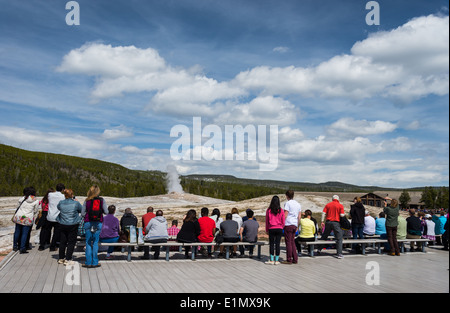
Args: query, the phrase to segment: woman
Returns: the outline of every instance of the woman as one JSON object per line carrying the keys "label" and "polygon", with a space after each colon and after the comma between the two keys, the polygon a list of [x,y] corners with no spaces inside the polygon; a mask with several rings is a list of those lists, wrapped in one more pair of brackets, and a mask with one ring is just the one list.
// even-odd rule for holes
{"label": "woman", "polygon": [[42,212],[42,214],[36,227],[36,229],[41,229],[39,236],[39,246],[38,250],[42,252],[45,248],[45,245],[50,243],[48,239],[49,236],[48,236],[46,231],[47,227],[46,222],[47,224],[47,217],[49,205],[48,194],[55,191],[53,188],[50,188],[46,193],[43,198],[39,203],[40,209]]}
{"label": "woman", "polygon": [[39,202],[36,198],[36,190],[32,187],[26,187],[23,191],[23,197],[19,200],[17,208],[12,220],[16,225],[14,235],[13,250],[15,251],[19,250],[21,254],[27,253],[28,241],[29,236],[34,220],[35,216],[38,211],[39,207]]}
{"label": "woman", "polygon": [[388,207],[386,200],[384,203],[385,207],[384,207],[383,211],[386,215],[386,231],[388,242],[390,247],[390,251],[389,255],[396,256],[394,255],[400,256],[400,251],[399,246],[397,240],[397,233],[398,223],[399,211],[398,202],[396,199],[392,199],[390,204]]}
{"label": "woman", "polygon": [[[103,219],[103,223],[102,228],[100,234],[100,242],[109,243],[117,243],[119,239],[119,220],[114,216],[116,209],[115,205],[110,205],[108,208],[108,214]],[[109,246],[107,252],[106,259],[112,259],[111,255],[114,250],[114,246]]]}
{"label": "woman", "polygon": [[[300,234],[295,240],[296,245],[298,253],[302,254],[301,253],[302,249],[301,248],[301,244],[302,242],[306,242],[315,241],[317,233],[317,223],[315,223],[312,219],[312,212],[311,210],[307,210],[306,209],[304,218],[301,219],[300,224]],[[311,252],[311,246],[308,246],[309,252],[310,254]]]}
{"label": "woman", "polygon": [[265,262],[266,264],[275,265],[279,265],[280,246],[281,238],[283,233],[283,229],[285,224],[285,214],[281,208],[279,196],[274,196],[271,201],[270,205],[266,212],[266,232],[269,236],[269,240],[270,260]]}
{"label": "woman", "polygon": [[238,230],[237,235],[239,235],[239,231],[242,226],[243,222],[243,220],[241,216],[240,217],[239,212],[237,208],[232,208],[231,215],[232,213],[232,220],[237,222],[238,224]]}
{"label": "woman", "polygon": [[216,208],[212,210],[211,218],[215,221],[216,225],[216,231],[215,233],[219,232],[220,228],[220,223],[223,222],[223,218],[220,217],[221,214],[219,209],[217,208]]}
{"label": "woman", "polygon": [[[177,236],[177,241],[184,243],[192,243],[197,242],[197,238],[200,233],[200,226],[196,217],[196,211],[192,209],[187,212],[187,213],[183,221],[183,224],[180,231]],[[190,252],[190,247],[185,247],[185,258],[188,258],[189,250]],[[195,251],[192,252],[195,253]]]}
{"label": "woman", "polygon": [[86,257],[86,263],[81,266],[89,268],[99,267],[101,266],[98,262],[98,244],[103,222],[103,214],[108,214],[108,207],[105,201],[100,195],[100,188],[96,185],[92,185],[87,193],[87,197],[83,205],[81,216],[84,218],[84,224],[86,240],[86,249],[85,253]]}
{"label": "woman", "polygon": [[80,215],[82,208],[81,204],[77,201],[73,199],[74,195],[72,189],[65,189],[64,192],[65,200],[60,201],[57,206],[59,213],[56,220],[59,224],[60,236],[59,255],[58,264],[68,265],[73,264],[72,258],[77,238],[78,226],[81,220]]}

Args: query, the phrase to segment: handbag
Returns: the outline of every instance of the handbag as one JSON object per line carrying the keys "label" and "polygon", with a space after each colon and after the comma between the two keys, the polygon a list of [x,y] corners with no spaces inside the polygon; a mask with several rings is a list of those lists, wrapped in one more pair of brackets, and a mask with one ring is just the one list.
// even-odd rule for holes
{"label": "handbag", "polygon": [[351,224],[349,220],[344,216],[342,217],[340,217],[340,227],[344,230],[350,230],[351,228]]}
{"label": "handbag", "polygon": [[[18,211],[22,205],[26,200],[28,198],[25,198],[19,205],[16,209],[14,214],[12,218],[11,219],[12,222],[18,224],[24,225],[23,223],[25,219],[25,217],[20,217],[16,216],[16,215]],[[33,223],[33,221],[32,220],[30,225],[32,225]],[[29,226],[29,225],[25,225],[27,226]]]}

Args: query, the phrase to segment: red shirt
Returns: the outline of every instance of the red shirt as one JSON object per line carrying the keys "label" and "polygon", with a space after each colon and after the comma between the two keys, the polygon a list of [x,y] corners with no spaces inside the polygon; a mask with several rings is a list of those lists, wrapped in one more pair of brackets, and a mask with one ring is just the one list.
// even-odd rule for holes
{"label": "red shirt", "polygon": [[145,230],[147,226],[147,225],[152,218],[156,217],[156,216],[153,212],[149,212],[142,216],[142,221],[143,233],[145,236]]}
{"label": "red shirt", "polygon": [[340,220],[340,214],[345,214],[343,205],[337,200],[333,200],[333,201],[327,204],[323,210],[326,214],[326,220],[329,221],[334,221],[339,222]]}
{"label": "red shirt", "polygon": [[212,242],[214,239],[214,231],[216,227],[216,224],[214,220],[209,217],[205,216],[198,219],[198,222],[200,226],[200,233],[198,237],[199,242],[203,242],[208,243]]}

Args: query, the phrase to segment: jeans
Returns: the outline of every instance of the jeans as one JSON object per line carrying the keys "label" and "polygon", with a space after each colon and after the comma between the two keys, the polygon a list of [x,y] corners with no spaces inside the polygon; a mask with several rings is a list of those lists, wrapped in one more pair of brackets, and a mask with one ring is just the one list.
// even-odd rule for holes
{"label": "jeans", "polygon": [[[100,231],[101,233],[102,223],[100,222],[85,222],[84,226],[86,234],[86,249],[85,253],[86,259],[86,265],[90,266],[94,266],[98,265],[98,246]],[[94,232],[91,231],[91,227],[93,228]]]}
{"label": "jeans", "polygon": [[[169,240],[165,239],[160,238],[162,239],[157,239],[145,240],[145,242],[150,243],[158,244],[159,243],[165,243]],[[154,254],[154,259],[158,259],[160,254],[160,246],[153,246],[152,249],[152,251],[156,252]],[[150,252],[149,246],[144,246],[144,258],[149,258],[149,250]]]}
{"label": "jeans", "polygon": [[[100,240],[98,240],[102,243],[117,243],[119,239],[119,237],[115,237],[111,238],[100,238]],[[109,254],[113,253],[115,247],[113,246],[109,246],[107,252]]]}
{"label": "jeans", "polygon": [[343,232],[340,226],[340,223],[336,221],[327,221],[325,225],[325,229],[322,235],[321,240],[326,240],[333,230],[336,241],[336,244],[337,254],[340,255],[342,254],[343,242]]}
{"label": "jeans", "polygon": [[282,229],[269,229],[269,245],[270,255],[274,255],[279,256],[280,254],[280,244],[283,231]]}
{"label": "jeans", "polygon": [[72,257],[73,253],[76,243],[78,227],[78,224],[74,225],[65,225],[59,224],[60,235],[59,258],[60,259],[72,260]]}
{"label": "jeans", "polygon": [[297,263],[298,261],[298,256],[296,247],[295,242],[295,234],[297,227],[293,225],[288,225],[290,226],[285,226],[284,231],[285,240],[286,246],[286,257],[288,262],[293,263]]}
{"label": "jeans", "polygon": [[[364,224],[358,224],[354,223],[356,224],[352,224],[352,229],[353,239],[357,239],[359,236],[359,239],[364,239],[364,235],[363,231],[364,227]],[[355,249],[357,245],[358,244],[352,244],[352,249]]]}
{"label": "jeans", "polygon": [[20,251],[24,251],[27,249],[28,235],[31,230],[32,226],[27,226],[18,224],[17,223],[15,227],[14,238],[14,248],[18,248]]}

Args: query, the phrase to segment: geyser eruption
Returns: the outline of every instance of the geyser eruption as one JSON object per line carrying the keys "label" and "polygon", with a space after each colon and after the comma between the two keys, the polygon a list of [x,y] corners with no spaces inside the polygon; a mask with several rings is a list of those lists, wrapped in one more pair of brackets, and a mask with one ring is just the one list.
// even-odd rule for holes
{"label": "geyser eruption", "polygon": [[166,182],[166,186],[169,194],[172,193],[177,193],[181,194],[184,193],[182,187],[180,183],[181,180],[178,173],[176,166],[172,165],[168,165],[166,171],[167,169]]}

